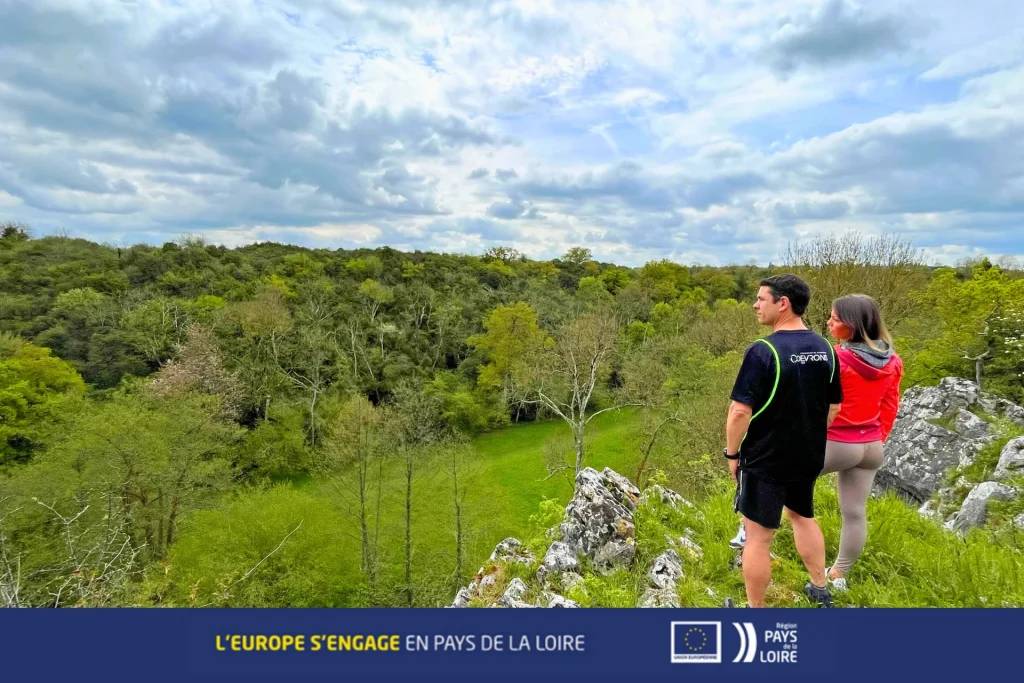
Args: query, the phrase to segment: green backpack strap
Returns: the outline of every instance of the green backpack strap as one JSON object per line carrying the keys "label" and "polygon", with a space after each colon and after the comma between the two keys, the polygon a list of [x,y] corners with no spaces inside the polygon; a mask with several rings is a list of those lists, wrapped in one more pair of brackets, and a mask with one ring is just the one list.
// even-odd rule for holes
{"label": "green backpack strap", "polygon": [[828,344],[832,357],[833,362],[832,365],[832,371],[830,375],[830,384],[834,379],[835,371],[838,364],[837,358],[834,347],[830,344]]}
{"label": "green backpack strap", "polygon": [[779,385],[781,374],[781,363],[776,349],[770,342],[763,338],[761,338],[755,341],[763,343],[769,347],[775,359],[776,372],[774,384],[770,395],[766,403],[751,417],[751,421],[760,415],[771,403],[775,395]]}

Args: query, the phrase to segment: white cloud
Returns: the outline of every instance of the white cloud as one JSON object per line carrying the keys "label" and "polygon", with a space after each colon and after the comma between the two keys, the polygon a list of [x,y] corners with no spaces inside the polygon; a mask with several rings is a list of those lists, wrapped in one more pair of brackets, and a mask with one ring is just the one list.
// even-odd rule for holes
{"label": "white cloud", "polygon": [[501,239],[534,256],[553,256],[585,240],[600,258],[636,265],[650,258],[768,261],[789,238],[852,229],[910,234],[940,258],[967,247],[1001,253],[1024,253],[1017,217],[1024,214],[1024,57],[1018,7],[997,15],[995,0],[941,0],[907,9],[881,0],[707,0],[624,3],[611,0],[459,2],[284,0],[211,2],[7,0],[0,37],[0,201],[4,216],[45,226],[62,224],[99,239],[162,241],[182,232],[200,232],[232,244],[265,239],[323,245],[387,243],[425,249],[481,250]]}
{"label": "white cloud", "polygon": [[961,50],[945,58],[938,64],[921,75],[924,80],[952,79],[975,74],[979,72],[1010,66],[1024,61],[1024,30],[1019,29],[1010,35],[986,42],[980,45]]}

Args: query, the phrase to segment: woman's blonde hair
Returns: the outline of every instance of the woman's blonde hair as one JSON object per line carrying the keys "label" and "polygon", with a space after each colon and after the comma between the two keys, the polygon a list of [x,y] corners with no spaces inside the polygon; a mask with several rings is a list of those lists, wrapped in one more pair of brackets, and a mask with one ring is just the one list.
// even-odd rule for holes
{"label": "woman's blonde hair", "polygon": [[869,296],[862,294],[852,294],[839,298],[833,302],[833,309],[841,322],[848,326],[851,331],[852,335],[849,341],[856,343],[860,342],[864,343],[874,350],[882,350],[874,343],[880,340],[886,342],[891,348],[893,344],[890,334],[884,324],[880,309],[876,301]]}

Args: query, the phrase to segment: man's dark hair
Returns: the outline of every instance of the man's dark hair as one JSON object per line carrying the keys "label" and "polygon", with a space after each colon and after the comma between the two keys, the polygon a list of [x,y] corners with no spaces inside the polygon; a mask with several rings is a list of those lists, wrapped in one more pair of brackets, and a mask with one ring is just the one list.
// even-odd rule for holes
{"label": "man's dark hair", "polygon": [[801,316],[805,313],[811,297],[810,286],[798,276],[791,274],[781,274],[761,280],[760,285],[769,288],[773,298],[773,302],[777,303],[781,297],[786,296],[789,300],[794,315]]}

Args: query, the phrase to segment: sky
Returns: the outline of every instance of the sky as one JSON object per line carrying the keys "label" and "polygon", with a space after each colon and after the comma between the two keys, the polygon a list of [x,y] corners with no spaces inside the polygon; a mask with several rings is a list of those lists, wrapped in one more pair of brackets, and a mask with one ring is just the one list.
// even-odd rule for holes
{"label": "sky", "polygon": [[578,245],[588,246],[596,259],[634,267],[656,258],[714,265],[777,261],[790,242],[830,233],[898,234],[912,241],[932,264],[984,255],[1024,257],[1024,3],[1017,0],[572,0],[0,0],[0,218],[27,223],[37,235],[61,233],[112,244],[161,243],[192,234],[229,247],[266,240],[328,249],[370,247],[479,254],[494,246],[513,246],[532,258],[551,259]]}

